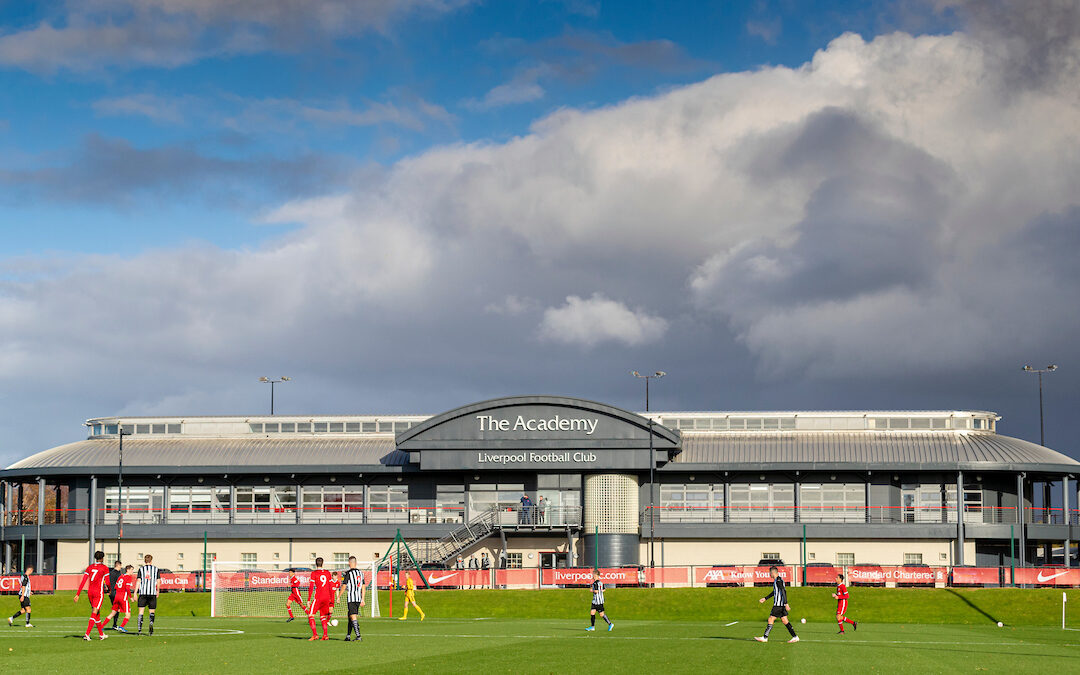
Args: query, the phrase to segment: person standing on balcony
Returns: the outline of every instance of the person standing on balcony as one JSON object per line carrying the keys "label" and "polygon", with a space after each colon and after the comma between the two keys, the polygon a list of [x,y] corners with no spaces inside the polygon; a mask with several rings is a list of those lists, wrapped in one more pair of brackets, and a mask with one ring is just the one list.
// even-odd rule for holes
{"label": "person standing on balcony", "polygon": [[480,568],[482,572],[481,577],[481,586],[482,588],[487,586],[490,579],[491,560],[486,551],[481,553]]}
{"label": "person standing on balcony", "polygon": [[538,501],[537,508],[537,522],[540,524],[545,524],[546,520],[546,516],[547,500],[542,496],[540,496]]}
{"label": "person standing on balcony", "polygon": [[518,519],[519,524],[528,524],[530,516],[530,507],[533,503],[527,494],[523,494],[520,500],[521,508]]}

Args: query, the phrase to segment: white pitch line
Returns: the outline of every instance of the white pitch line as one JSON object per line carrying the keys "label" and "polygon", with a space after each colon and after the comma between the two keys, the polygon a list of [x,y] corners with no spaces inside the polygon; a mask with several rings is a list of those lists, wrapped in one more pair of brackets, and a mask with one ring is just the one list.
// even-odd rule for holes
{"label": "white pitch line", "polygon": [[725,624],[725,627],[729,627],[738,623],[739,623],[738,621],[735,621]]}

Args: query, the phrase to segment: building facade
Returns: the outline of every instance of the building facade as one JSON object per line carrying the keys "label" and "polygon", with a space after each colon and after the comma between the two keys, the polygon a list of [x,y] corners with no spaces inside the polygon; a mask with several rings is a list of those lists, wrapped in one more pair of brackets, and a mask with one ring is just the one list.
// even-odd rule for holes
{"label": "building facade", "polygon": [[90,419],[87,439],[40,452],[8,467],[1,475],[3,561],[7,570],[22,557],[45,573],[81,571],[95,548],[128,560],[151,553],[160,566],[177,571],[200,571],[210,558],[277,565],[321,556],[374,558],[400,530],[426,565],[445,565],[486,552],[495,565],[526,567],[753,564],[762,559],[825,564],[942,565],[1076,564],[1073,543],[1079,533],[1075,460],[1045,447],[996,434],[997,415],[978,411],[872,412],[712,412],[636,414],[600,403],[563,397],[521,395],[468,405],[436,416],[275,416]]}

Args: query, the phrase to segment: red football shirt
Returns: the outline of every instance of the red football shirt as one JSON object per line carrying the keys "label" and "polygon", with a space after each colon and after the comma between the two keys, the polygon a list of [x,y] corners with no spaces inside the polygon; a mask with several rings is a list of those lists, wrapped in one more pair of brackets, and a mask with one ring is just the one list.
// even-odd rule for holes
{"label": "red football shirt", "polygon": [[129,594],[133,590],[134,584],[134,579],[130,576],[124,575],[118,578],[115,588],[115,602],[122,602],[126,600]]}
{"label": "red football shirt", "polygon": [[299,588],[301,584],[299,577],[295,575],[290,576],[290,585],[295,593],[299,594]]}
{"label": "red football shirt", "polygon": [[845,584],[841,583],[837,585],[837,590],[836,592],[838,601],[847,600],[849,596],[847,588]]}
{"label": "red football shirt", "polygon": [[86,585],[88,594],[94,596],[101,596],[108,590],[109,570],[104,564],[98,563],[94,563],[86,568],[78,589],[76,593],[80,593]]}
{"label": "red football shirt", "polygon": [[329,602],[333,596],[333,589],[331,572],[324,569],[317,569],[312,571],[309,586],[308,600],[311,600],[313,594],[317,601],[325,601]]}

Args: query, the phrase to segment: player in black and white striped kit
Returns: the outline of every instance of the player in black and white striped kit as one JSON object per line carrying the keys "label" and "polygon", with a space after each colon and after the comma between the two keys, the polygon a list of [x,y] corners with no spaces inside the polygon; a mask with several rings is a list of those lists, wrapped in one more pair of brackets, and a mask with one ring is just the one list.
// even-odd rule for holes
{"label": "player in black and white striped kit", "polygon": [[767,642],[775,620],[779,617],[791,636],[789,643],[799,642],[799,638],[789,621],[788,616],[790,609],[787,598],[785,583],[776,566],[771,566],[769,572],[774,578],[772,591],[758,602],[763,603],[770,598],[774,600],[765,631],[763,636],[758,636],[754,639],[761,642]]}
{"label": "player in black and white striped kit", "polygon": [[14,621],[21,615],[25,614],[25,628],[33,628],[31,621],[31,601],[32,591],[30,578],[34,571],[33,566],[28,566],[20,579],[20,589],[19,594],[20,606],[20,610],[8,618],[9,625],[14,625]]}
{"label": "player in black and white striped kit", "polygon": [[356,556],[350,556],[348,560],[349,568],[344,572],[341,593],[346,594],[348,622],[345,641],[352,641],[351,635],[355,630],[355,642],[362,641],[358,620],[361,607],[365,605],[364,593],[365,589],[365,577],[364,572],[356,567],[357,561]]}
{"label": "player in black and white striped kit", "polygon": [[604,586],[600,579],[600,572],[594,568],[593,573],[593,580],[591,585],[592,597],[592,603],[590,613],[590,618],[591,624],[585,631],[594,631],[596,616],[598,612],[608,625],[608,632],[612,631],[614,626],[613,622],[606,616],[604,601]]}
{"label": "player in black and white striped kit", "polygon": [[159,569],[152,563],[152,555],[144,555],[144,564],[138,569],[136,581],[136,591],[138,595],[138,635],[142,632],[144,610],[149,608],[149,635],[153,636],[155,614],[159,589]]}

